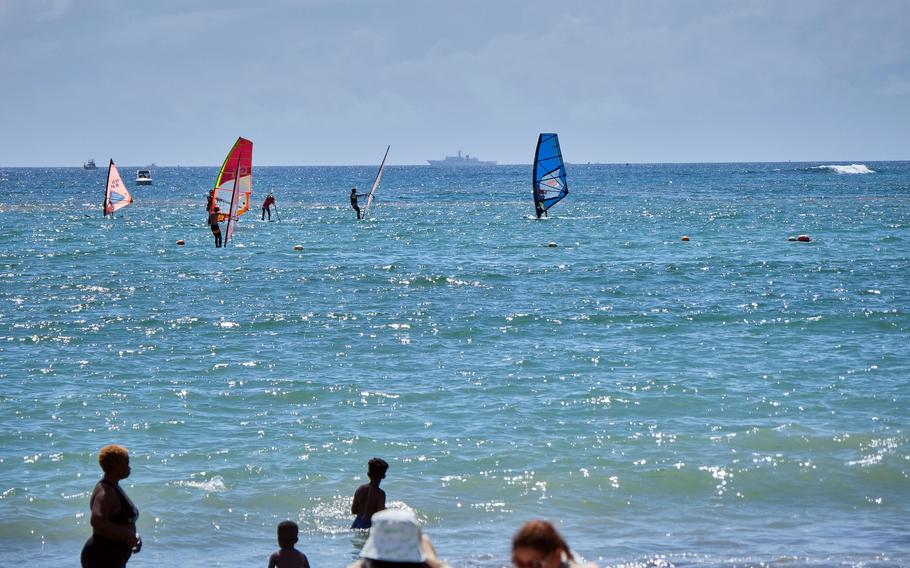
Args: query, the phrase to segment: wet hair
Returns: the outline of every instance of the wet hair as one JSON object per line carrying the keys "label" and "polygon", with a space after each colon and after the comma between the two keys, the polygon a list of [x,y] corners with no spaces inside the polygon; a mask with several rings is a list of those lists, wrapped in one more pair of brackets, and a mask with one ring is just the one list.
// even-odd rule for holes
{"label": "wet hair", "polygon": [[101,469],[106,473],[110,472],[115,465],[129,460],[128,452],[126,448],[118,445],[111,444],[103,447],[99,453],[98,460]]}
{"label": "wet hair", "polygon": [[513,537],[512,542],[512,550],[519,548],[532,548],[548,556],[557,551],[564,553],[569,559],[573,559],[571,551],[563,538],[550,523],[542,520],[537,519],[525,523]]}
{"label": "wet hair", "polygon": [[283,548],[291,548],[298,540],[299,528],[296,522],[288,520],[279,523],[277,529],[277,536],[279,545]]}
{"label": "wet hair", "polygon": [[384,477],[390,465],[384,460],[380,458],[371,458],[368,463],[368,476],[372,478],[373,477]]}

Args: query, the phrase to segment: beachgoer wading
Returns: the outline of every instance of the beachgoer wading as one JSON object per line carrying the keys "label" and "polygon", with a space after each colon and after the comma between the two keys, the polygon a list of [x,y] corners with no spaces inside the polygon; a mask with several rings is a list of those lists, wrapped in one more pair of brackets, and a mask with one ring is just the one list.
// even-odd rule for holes
{"label": "beachgoer wading", "polygon": [[371,519],[376,512],[385,509],[386,496],[384,491],[379,488],[382,479],[384,479],[389,466],[387,462],[379,458],[374,458],[368,461],[368,475],[370,482],[362,485],[356,490],[352,501],[351,512],[356,516],[351,528],[366,529],[371,528]]}
{"label": "beachgoer wading", "polygon": [[512,542],[512,563],[515,568],[598,568],[594,564],[578,562],[563,538],[550,523],[542,520],[532,520],[523,525],[513,537]]}
{"label": "beachgoer wading", "polygon": [[429,538],[421,530],[413,513],[409,511],[392,509],[378,512],[373,518],[374,522],[367,540],[360,553],[360,559],[348,568],[449,568],[438,559],[435,550]]}
{"label": "beachgoer wading", "polygon": [[127,449],[117,445],[108,445],[101,449],[98,460],[104,473],[102,479],[96,484],[90,499],[92,535],[85,544],[81,553],[81,564],[83,568],[123,568],[133,553],[141,551],[142,541],[136,530],[136,521],[140,512],[119,485],[119,481],[128,477],[131,471]]}

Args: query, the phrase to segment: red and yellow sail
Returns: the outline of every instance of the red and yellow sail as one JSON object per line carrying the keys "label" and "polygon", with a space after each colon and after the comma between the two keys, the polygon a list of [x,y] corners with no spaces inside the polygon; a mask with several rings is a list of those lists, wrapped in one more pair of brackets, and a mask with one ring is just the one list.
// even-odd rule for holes
{"label": "red and yellow sail", "polygon": [[112,215],[121,209],[131,204],[133,200],[124,183],[112,159],[110,159],[109,168],[103,204],[103,208],[104,216]]}
{"label": "red and yellow sail", "polygon": [[249,140],[239,137],[225,159],[215,183],[210,214],[216,205],[220,207],[219,221],[223,221],[229,217],[230,213],[225,205],[231,203],[236,181],[239,200],[236,205],[235,219],[244,214],[249,209],[252,190],[252,155],[253,143]]}

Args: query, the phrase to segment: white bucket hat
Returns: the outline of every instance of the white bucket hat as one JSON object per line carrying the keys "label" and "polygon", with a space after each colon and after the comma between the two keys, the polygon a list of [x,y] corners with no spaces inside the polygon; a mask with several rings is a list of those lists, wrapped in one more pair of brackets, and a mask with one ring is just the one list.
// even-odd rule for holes
{"label": "white bucket hat", "polygon": [[421,530],[413,513],[404,510],[388,509],[375,513],[372,517],[372,524],[368,538],[361,551],[360,556],[368,559],[391,562],[419,563],[424,562],[427,558],[422,548],[422,535]]}

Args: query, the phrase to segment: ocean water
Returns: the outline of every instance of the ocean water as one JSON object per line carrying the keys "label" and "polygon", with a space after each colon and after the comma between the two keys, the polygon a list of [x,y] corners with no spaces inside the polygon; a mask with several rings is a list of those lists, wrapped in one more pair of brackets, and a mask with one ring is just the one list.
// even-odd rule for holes
{"label": "ocean water", "polygon": [[[129,566],[262,566],[275,548],[275,525],[288,517],[301,523],[300,543],[314,566],[341,567],[353,560],[366,536],[348,529],[350,498],[374,455],[392,464],[383,485],[393,506],[411,508],[452,568],[509,566],[509,538],[522,523],[537,516],[555,522],[575,551],[602,566],[910,566],[910,162],[838,164],[568,165],[571,194],[543,221],[531,220],[529,165],[453,170],[418,167],[387,167],[372,219],[357,223],[347,201],[350,186],[369,187],[376,167],[254,167],[254,202],[274,190],[281,222],[260,222],[254,210],[243,217],[231,247],[215,250],[205,222],[204,195],[215,179],[216,168],[156,168],[154,186],[135,188],[131,168],[120,167],[137,201],[114,220],[101,219],[100,204],[106,170],[0,168],[0,564],[74,565],[89,533],[88,497],[100,473],[95,459],[100,446],[115,442],[129,447],[134,473],[123,484],[139,508],[144,547]],[[809,234],[812,243],[788,242],[796,234]]]}

